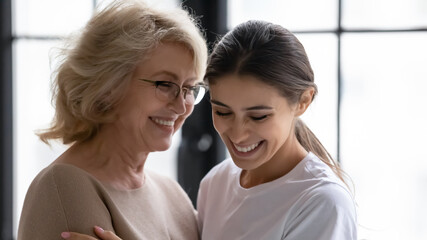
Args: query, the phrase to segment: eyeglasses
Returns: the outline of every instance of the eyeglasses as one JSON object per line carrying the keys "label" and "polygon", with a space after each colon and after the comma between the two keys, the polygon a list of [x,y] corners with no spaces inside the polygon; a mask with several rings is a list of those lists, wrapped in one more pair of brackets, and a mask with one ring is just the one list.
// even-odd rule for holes
{"label": "eyeglasses", "polygon": [[196,105],[202,100],[207,90],[207,88],[204,84],[200,83],[194,86],[186,87],[181,87],[175,83],[168,81],[156,81],[145,79],[138,79],[152,84],[156,87],[156,96],[159,100],[166,101],[172,101],[176,99],[182,91],[182,93],[186,104]]}

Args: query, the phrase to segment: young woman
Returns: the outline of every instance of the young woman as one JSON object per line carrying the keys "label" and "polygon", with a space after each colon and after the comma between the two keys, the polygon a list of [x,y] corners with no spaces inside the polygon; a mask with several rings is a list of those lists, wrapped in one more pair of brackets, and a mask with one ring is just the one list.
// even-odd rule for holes
{"label": "young woman", "polygon": [[347,240],[356,239],[356,214],[353,199],[344,182],[342,171],[316,137],[299,118],[308,108],[317,92],[313,72],[303,46],[292,33],[278,25],[260,21],[249,21],[238,26],[222,38],[211,54],[205,78],[210,88],[214,125],[228,149],[231,157],[212,169],[201,182],[198,199],[198,223],[203,239],[262,239]]}
{"label": "young woman", "polygon": [[[357,240],[356,213],[352,195],[345,184],[342,171],[319,141],[299,118],[310,105],[317,92],[313,72],[303,46],[293,34],[279,25],[261,21],[249,21],[238,26],[222,38],[212,52],[205,77],[210,89],[214,125],[228,149],[231,157],[214,167],[201,182],[198,199],[198,223],[202,239],[231,239],[334,240]],[[117,239],[111,232],[103,231],[98,228],[96,232],[104,239]]]}

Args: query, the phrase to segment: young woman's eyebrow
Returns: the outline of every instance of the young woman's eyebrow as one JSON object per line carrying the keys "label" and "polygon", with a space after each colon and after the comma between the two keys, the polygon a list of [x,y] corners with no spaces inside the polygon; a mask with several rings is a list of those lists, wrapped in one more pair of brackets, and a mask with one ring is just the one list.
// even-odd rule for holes
{"label": "young woman's eyebrow", "polygon": [[257,110],[272,110],[273,108],[269,106],[261,105],[257,106],[250,107],[245,109],[246,111]]}
{"label": "young woman's eyebrow", "polygon": [[209,101],[213,104],[224,107],[229,108],[231,108],[229,106],[219,101],[212,99]]}
{"label": "young woman's eyebrow", "polygon": [[[244,109],[245,111],[262,110],[272,110],[273,108],[269,106],[262,105],[258,105],[258,106],[249,107]],[[211,103],[216,105],[228,108],[230,108],[229,106],[219,101],[212,99],[211,98]]]}

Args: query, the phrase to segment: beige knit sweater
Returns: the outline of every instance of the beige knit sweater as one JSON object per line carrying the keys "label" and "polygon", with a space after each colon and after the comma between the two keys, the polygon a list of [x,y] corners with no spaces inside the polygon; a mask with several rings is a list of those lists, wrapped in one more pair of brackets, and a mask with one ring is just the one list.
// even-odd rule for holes
{"label": "beige knit sweater", "polygon": [[18,240],[61,239],[60,234],[64,231],[75,231],[87,234],[93,235],[93,226],[98,225],[106,229],[114,231],[118,236],[125,240],[135,240],[144,239],[153,240],[174,239],[179,240],[183,239],[187,240],[198,239],[197,223],[194,209],[187,195],[175,181],[146,170],[146,181],[141,188],[127,191],[120,191],[100,182],[86,172],[74,166],[66,164],[54,164],[41,171],[33,181],[27,193],[22,212],[18,232]]}

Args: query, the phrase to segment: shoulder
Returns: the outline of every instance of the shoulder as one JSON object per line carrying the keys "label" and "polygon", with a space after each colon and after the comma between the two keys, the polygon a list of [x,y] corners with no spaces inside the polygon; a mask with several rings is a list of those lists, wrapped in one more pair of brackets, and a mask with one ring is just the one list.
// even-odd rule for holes
{"label": "shoulder", "polygon": [[76,185],[87,186],[87,182],[97,182],[97,180],[89,175],[88,173],[81,169],[72,165],[66,164],[52,164],[41,171],[34,179],[31,185],[30,184],[30,189],[35,188],[39,189],[40,188],[56,187],[67,186],[71,187]]}
{"label": "shoulder", "polygon": [[73,215],[73,212],[85,211],[84,206],[101,205],[108,193],[103,184],[93,177],[88,173],[81,169],[72,165],[66,164],[52,164],[40,172],[33,181],[30,186],[25,197],[24,208],[30,211],[33,207],[40,206],[44,206],[48,209],[56,208],[61,211],[65,211],[66,215]]}
{"label": "shoulder", "polygon": [[357,239],[357,219],[355,205],[351,194],[342,186],[338,184],[330,182],[326,182],[307,190],[307,192],[293,208],[291,211],[292,213],[285,229],[284,235],[289,239],[317,239],[326,240]]}
{"label": "shoulder", "polygon": [[314,154],[310,153],[311,157],[309,161],[307,161],[306,168],[307,170],[314,178],[319,180],[319,184],[314,189],[311,193],[326,201],[328,199],[338,204],[345,204],[345,203],[354,205],[354,201],[353,196],[347,186],[332,170],[328,165],[321,160]]}
{"label": "shoulder", "polygon": [[307,193],[308,203],[315,207],[322,208],[332,208],[336,211],[343,211],[347,212],[353,216],[355,211],[355,206],[353,197],[349,191],[345,187],[340,184],[331,182],[326,182],[314,188]]}
{"label": "shoulder", "polygon": [[94,202],[102,198],[101,195],[108,195],[102,183],[80,168],[67,164],[52,164],[41,171],[35,178],[31,184],[27,192],[25,202],[28,205],[34,205],[52,203],[56,203],[63,206],[64,210],[68,206],[78,206],[79,203],[86,202]]}
{"label": "shoulder", "polygon": [[41,171],[32,182],[27,192],[24,203],[20,219],[19,230],[19,235],[23,240],[31,236],[38,239],[56,239],[60,234],[60,232],[71,229],[90,234],[92,231],[87,222],[98,216],[98,223],[106,224],[104,219],[109,219],[108,211],[103,203],[104,198],[107,194],[103,192],[101,183],[84,171],[74,166],[66,164],[52,164]]}
{"label": "shoulder", "polygon": [[308,154],[303,163],[303,168],[299,182],[303,182],[304,186],[301,189],[301,197],[298,202],[296,212],[303,215],[312,216],[317,214],[325,216],[329,214],[331,217],[340,215],[352,219],[356,219],[356,213],[355,204],[353,196],[346,186],[333,172],[325,163],[312,153]]}
{"label": "shoulder", "polygon": [[43,188],[55,188],[57,191],[74,192],[73,190],[77,190],[81,193],[82,189],[91,189],[94,187],[102,187],[103,185],[95,178],[91,175],[85,171],[75,166],[68,164],[56,163],[49,166],[44,169],[36,176],[31,185],[29,189],[34,188],[38,189]]}
{"label": "shoulder", "polygon": [[308,154],[305,164],[305,170],[307,174],[307,178],[313,181],[313,185],[305,190],[305,197],[308,203],[312,203],[316,206],[330,206],[336,208],[343,209],[354,210],[354,200],[352,195],[345,184],[335,175],[328,165],[327,165],[315,155],[311,153]]}

